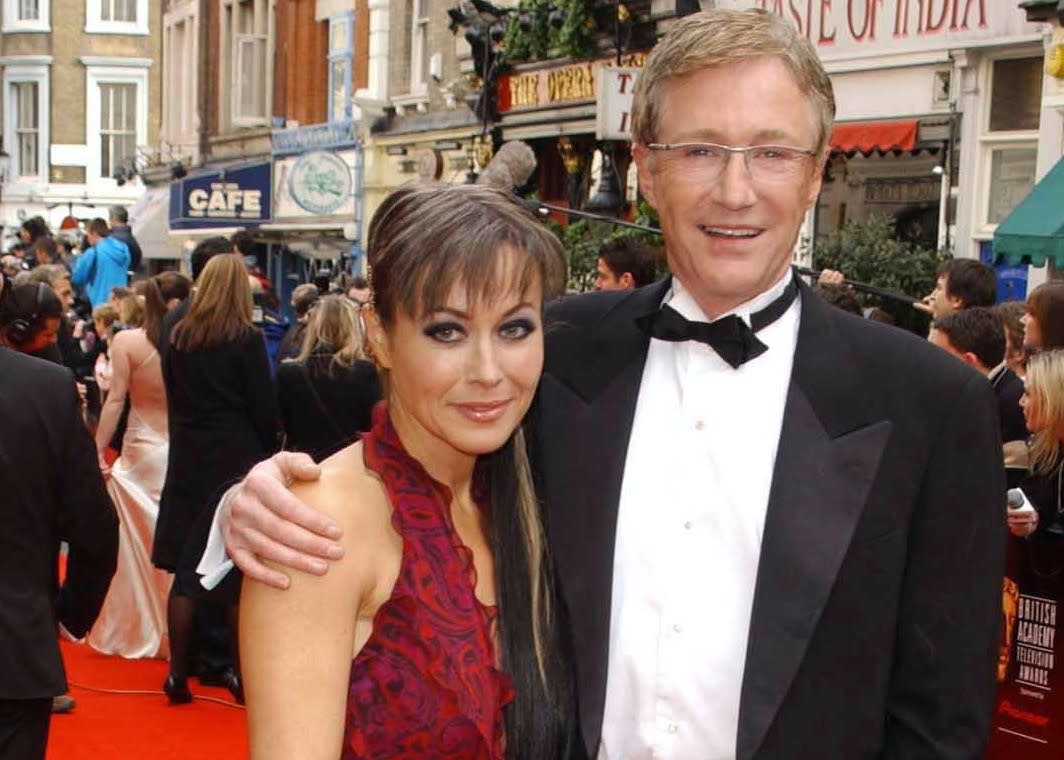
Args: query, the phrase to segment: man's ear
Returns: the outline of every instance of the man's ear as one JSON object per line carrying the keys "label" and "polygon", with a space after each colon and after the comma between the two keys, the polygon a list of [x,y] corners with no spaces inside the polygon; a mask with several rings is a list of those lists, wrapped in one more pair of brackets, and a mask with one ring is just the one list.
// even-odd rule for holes
{"label": "man's ear", "polygon": [[391,369],[391,363],[387,335],[381,323],[379,316],[372,305],[367,304],[360,309],[367,341],[367,348],[374,358],[379,366],[385,369]]}
{"label": "man's ear", "polygon": [[982,363],[973,352],[965,352],[960,356],[964,362],[970,366],[978,370],[982,371]]}
{"label": "man's ear", "polygon": [[657,209],[655,179],[651,170],[651,165],[654,160],[652,153],[646,146],[636,142],[632,148],[632,159],[636,164],[640,190],[645,199],[653,208]]}
{"label": "man's ear", "polygon": [[625,272],[618,278],[618,282],[622,285],[624,289],[634,289],[636,286],[633,276],[630,272]]}

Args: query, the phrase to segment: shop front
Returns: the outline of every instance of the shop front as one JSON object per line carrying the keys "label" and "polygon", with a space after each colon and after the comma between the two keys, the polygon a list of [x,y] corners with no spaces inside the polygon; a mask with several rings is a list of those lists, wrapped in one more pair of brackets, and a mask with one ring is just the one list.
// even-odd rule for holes
{"label": "shop front", "polygon": [[[501,117],[501,141],[522,140],[528,143],[536,154],[537,166],[530,187],[543,202],[581,209],[598,183],[602,165],[613,166],[622,192],[628,187],[627,200],[634,200],[635,179],[629,177],[629,146],[626,138],[601,141],[599,89],[604,69],[617,67],[616,56],[592,61],[535,67],[523,66],[500,78],[497,95]],[[636,71],[645,64],[646,52],[637,52],[621,56],[620,68]],[[627,125],[621,124],[621,132],[628,132]],[[630,86],[631,80],[624,79],[625,87]]]}
{"label": "shop front", "polygon": [[355,124],[351,119],[306,127],[274,131],[272,138],[273,160],[273,202],[271,219],[256,230],[256,239],[267,246],[267,273],[277,289],[283,303],[287,303],[292,289],[302,282],[310,281],[319,270],[328,270],[331,277],[343,272],[361,273],[363,268],[361,243],[363,212],[363,149],[355,134]]}
{"label": "shop front", "polygon": [[217,235],[226,236],[240,230],[256,228],[270,220],[272,211],[271,163],[267,161],[216,166],[171,182],[169,194],[169,219],[170,239],[182,247],[186,258],[198,241],[206,237]]}

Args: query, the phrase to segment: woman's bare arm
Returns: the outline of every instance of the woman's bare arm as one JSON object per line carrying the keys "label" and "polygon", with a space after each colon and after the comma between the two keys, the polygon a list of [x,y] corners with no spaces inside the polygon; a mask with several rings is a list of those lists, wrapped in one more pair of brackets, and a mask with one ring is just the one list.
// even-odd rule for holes
{"label": "woman's bare arm", "polygon": [[[381,542],[376,539],[389,523],[363,481],[361,488],[333,462],[325,463],[320,481],[294,487],[295,495],[342,526],[348,551],[323,577],[292,571],[290,588],[284,592],[245,578],[240,606],[240,649],[247,705],[251,760],[335,760],[340,756],[345,725],[345,708],[359,612],[372,599],[388,561],[381,554]],[[347,449],[336,457],[352,456]]]}

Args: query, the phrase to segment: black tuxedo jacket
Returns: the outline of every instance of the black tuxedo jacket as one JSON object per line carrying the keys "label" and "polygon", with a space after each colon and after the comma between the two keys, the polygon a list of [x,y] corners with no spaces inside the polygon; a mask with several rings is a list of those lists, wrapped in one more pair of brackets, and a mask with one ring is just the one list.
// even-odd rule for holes
{"label": "black tuxedo jacket", "polygon": [[[88,631],[99,613],[116,567],[119,522],[100,473],[94,445],[82,421],[72,375],[60,366],[0,348],[0,699],[27,699],[53,697],[67,690],[57,637],[59,622],[79,638]],[[58,584],[58,558],[61,540],[69,543],[65,582]]]}
{"label": "black tuxedo jacket", "polygon": [[[846,314],[825,304],[802,285],[800,327],[765,524],[741,696],[737,746],[738,760],[757,758],[977,758],[988,738],[998,644],[1005,535],[1004,480],[997,414],[987,379],[909,333]],[[570,617],[582,733],[589,752],[598,751],[605,700],[615,531],[626,451],[649,342],[632,320],[657,308],[670,285],[667,281],[625,293],[599,293],[562,300],[549,308],[546,367],[530,418],[531,443],[561,595]],[[712,579],[705,579],[705,599],[691,599],[690,604],[713,604]]]}

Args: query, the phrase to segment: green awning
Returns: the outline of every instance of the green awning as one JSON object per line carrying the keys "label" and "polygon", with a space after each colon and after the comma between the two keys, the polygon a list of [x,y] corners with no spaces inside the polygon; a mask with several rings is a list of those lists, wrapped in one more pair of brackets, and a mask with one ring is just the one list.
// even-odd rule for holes
{"label": "green awning", "polygon": [[992,245],[995,261],[1012,265],[1027,263],[1037,267],[1043,266],[1051,259],[1058,268],[1064,268],[1064,157],[1035,186],[1030,192],[996,229]]}

